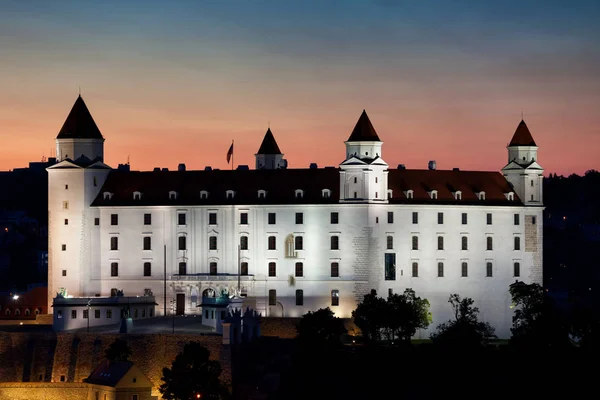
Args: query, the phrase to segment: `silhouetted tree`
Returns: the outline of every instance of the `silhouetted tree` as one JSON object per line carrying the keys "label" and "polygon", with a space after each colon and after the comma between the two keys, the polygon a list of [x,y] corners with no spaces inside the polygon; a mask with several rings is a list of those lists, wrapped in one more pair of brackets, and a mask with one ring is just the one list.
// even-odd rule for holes
{"label": "silhouetted tree", "polygon": [[536,283],[528,284],[518,281],[510,285],[509,290],[515,310],[513,321],[511,344],[531,349],[539,347],[565,347],[569,345],[568,328],[567,324],[561,316],[550,297],[546,295],[544,288]]}
{"label": "silhouetted tree", "polygon": [[114,342],[110,344],[108,348],[105,351],[105,358],[111,361],[117,361],[115,362],[124,361],[128,361],[129,357],[131,356],[132,352],[126,341],[117,337]]}
{"label": "silhouetted tree", "polygon": [[392,340],[397,338],[405,342],[409,342],[418,329],[426,329],[431,322],[431,314],[428,309],[430,305],[427,299],[422,299],[416,296],[414,289],[408,288],[401,294],[394,294],[388,297],[385,305],[384,316],[384,328],[388,333],[388,339]]}
{"label": "silhouetted tree", "polygon": [[313,312],[309,312],[302,317],[297,327],[297,340],[303,345],[314,346],[320,348],[326,347],[331,348],[335,348],[341,346],[341,337],[346,331],[343,321],[339,318],[335,317],[333,311],[329,307]]}
{"label": "silhouetted tree", "polygon": [[164,399],[171,400],[181,400],[196,399],[199,393],[202,399],[213,399],[218,400],[230,398],[227,388],[220,382],[219,378],[222,371],[219,361],[209,359],[210,353],[207,349],[197,342],[189,342],[184,347],[183,351],[177,355],[170,368],[163,368],[162,385],[158,388]]}
{"label": "silhouetted tree", "polygon": [[479,308],[473,306],[474,302],[471,298],[467,298],[461,299],[458,294],[452,294],[448,301],[451,305],[454,311],[455,319],[438,325],[435,332],[431,334],[431,338],[434,344],[444,347],[465,348],[479,348],[485,346],[489,339],[495,338],[494,332],[494,328],[485,322],[480,322],[478,319]]}
{"label": "silhouetted tree", "polygon": [[358,304],[357,308],[352,313],[356,326],[361,330],[364,338],[368,341],[378,341],[381,336],[381,332],[385,325],[386,302],[384,299],[377,297],[377,293],[374,289],[369,294],[365,295],[362,302]]}

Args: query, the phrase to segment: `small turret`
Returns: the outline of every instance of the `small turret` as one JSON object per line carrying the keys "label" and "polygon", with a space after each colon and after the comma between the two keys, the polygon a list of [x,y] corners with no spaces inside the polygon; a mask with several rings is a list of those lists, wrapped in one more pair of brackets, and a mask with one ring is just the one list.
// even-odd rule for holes
{"label": "small turret", "polygon": [[56,138],[57,160],[60,161],[67,159],[75,160],[82,156],[84,156],[91,160],[98,160],[102,161],[104,157],[103,150],[104,139],[85,103],[80,95],[79,95]]}
{"label": "small turret", "polygon": [[287,161],[283,159],[283,155],[280,150],[270,128],[268,128],[261,145],[258,151],[255,155],[256,159],[256,169],[283,169],[287,168]]}

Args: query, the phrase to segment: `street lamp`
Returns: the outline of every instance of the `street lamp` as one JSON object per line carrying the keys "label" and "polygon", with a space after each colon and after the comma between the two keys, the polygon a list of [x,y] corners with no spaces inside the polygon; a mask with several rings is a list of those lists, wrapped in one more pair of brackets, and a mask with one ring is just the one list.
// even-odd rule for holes
{"label": "street lamp", "polygon": [[89,298],[87,304],[87,331],[89,334],[90,320],[90,314],[91,302],[91,298]]}

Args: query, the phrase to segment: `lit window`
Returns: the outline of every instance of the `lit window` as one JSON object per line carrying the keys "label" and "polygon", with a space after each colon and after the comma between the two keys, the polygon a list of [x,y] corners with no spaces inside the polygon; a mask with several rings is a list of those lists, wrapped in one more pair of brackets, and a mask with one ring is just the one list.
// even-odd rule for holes
{"label": "lit window", "polygon": [[331,306],[339,306],[339,290],[335,290],[335,289],[331,291]]}

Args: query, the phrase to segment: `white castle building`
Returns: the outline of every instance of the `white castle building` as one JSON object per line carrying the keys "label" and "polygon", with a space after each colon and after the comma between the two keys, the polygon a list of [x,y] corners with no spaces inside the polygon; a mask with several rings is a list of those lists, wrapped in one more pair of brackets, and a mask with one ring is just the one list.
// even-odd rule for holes
{"label": "white castle building", "polygon": [[104,139],[82,98],[78,98],[56,139],[57,163],[49,168],[49,296],[62,290],[75,297],[106,297],[119,288],[128,296],[143,295],[149,288],[158,303],[156,314],[201,314],[202,294],[232,292],[240,285],[241,293],[264,316],[299,317],[308,311],[329,306],[339,317],[348,317],[364,295],[374,288],[382,296],[409,288],[430,301],[433,320],[432,329],[453,316],[447,300],[451,293],[473,298],[482,318],[494,326],[499,337],[509,337],[512,313],[508,286],[516,280],[542,283],[542,167],[536,162],[538,149],[524,121],[519,124],[508,147],[508,164],[499,172],[437,170],[433,161],[426,170],[393,169],[384,161],[383,144],[364,110],[345,144],[345,156],[339,167],[289,169],[269,128],[256,156],[256,169],[251,169],[186,171],[183,164],[176,171],[158,170],[143,172],[113,169],[104,163]]}

